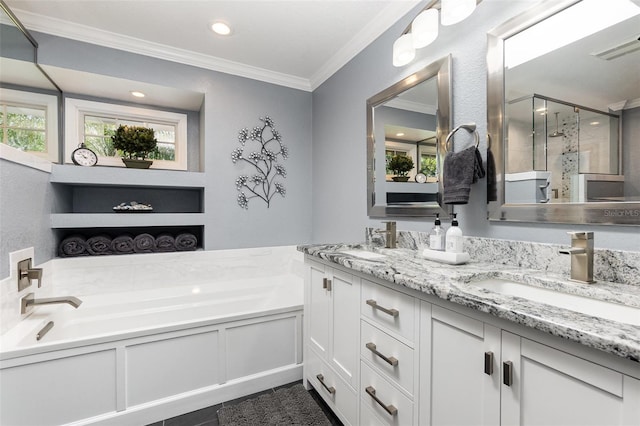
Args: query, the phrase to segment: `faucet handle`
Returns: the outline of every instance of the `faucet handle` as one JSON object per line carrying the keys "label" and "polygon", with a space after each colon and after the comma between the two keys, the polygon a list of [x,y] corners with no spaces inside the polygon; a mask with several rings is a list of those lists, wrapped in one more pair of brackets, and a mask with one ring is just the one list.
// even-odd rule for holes
{"label": "faucet handle", "polygon": [[38,280],[38,288],[42,287],[41,286],[43,269],[41,268],[32,268],[32,259],[28,258],[18,262],[18,291],[21,291],[31,285],[31,280]]}
{"label": "faucet handle", "polygon": [[571,239],[575,239],[586,240],[594,239],[594,232],[590,231],[570,231],[566,233],[571,236]]}

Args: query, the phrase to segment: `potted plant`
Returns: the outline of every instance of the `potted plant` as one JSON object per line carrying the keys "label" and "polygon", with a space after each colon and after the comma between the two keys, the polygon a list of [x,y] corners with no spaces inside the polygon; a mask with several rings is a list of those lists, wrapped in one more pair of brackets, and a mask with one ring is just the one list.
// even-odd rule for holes
{"label": "potted plant", "polygon": [[391,170],[395,176],[392,177],[393,180],[399,182],[407,182],[409,178],[407,173],[412,170],[414,166],[414,162],[410,156],[402,155],[394,155],[389,162],[388,167]]}
{"label": "potted plant", "polygon": [[146,160],[147,156],[157,148],[157,142],[153,129],[140,126],[134,126],[120,125],[112,137],[113,144],[114,148],[122,152],[123,156],[122,160],[128,168],[149,168],[154,161]]}

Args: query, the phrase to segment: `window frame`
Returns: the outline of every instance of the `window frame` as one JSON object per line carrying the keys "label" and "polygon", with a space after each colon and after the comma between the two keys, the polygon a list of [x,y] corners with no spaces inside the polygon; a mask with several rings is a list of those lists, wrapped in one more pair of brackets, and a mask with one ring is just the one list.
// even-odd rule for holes
{"label": "window frame", "polygon": [[[175,160],[153,160],[152,169],[180,170],[187,170],[187,114],[141,107],[124,105],[73,98],[65,98],[65,163],[72,163],[71,154],[84,140],[84,119],[85,115],[103,117],[115,117],[124,120],[152,121],[167,124],[175,125],[176,130],[175,151]],[[105,166],[125,167],[120,157],[110,157],[98,156],[98,165]]]}
{"label": "window frame", "polygon": [[17,148],[7,145],[0,141],[3,146],[3,152],[6,153],[13,151],[17,151],[43,159],[56,164],[59,160],[59,144],[58,121],[58,97],[54,95],[6,88],[0,87],[0,98],[2,102],[11,105],[35,108],[42,108],[45,112],[45,140],[46,152],[32,151],[23,151]]}

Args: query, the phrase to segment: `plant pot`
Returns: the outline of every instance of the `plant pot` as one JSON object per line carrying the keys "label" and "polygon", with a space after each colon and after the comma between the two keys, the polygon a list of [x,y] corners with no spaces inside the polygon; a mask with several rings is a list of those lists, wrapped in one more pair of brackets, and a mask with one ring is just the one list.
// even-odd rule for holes
{"label": "plant pot", "polygon": [[127,168],[146,169],[148,169],[153,163],[153,161],[151,160],[134,159],[122,158],[123,163],[124,163]]}
{"label": "plant pot", "polygon": [[393,176],[392,179],[393,181],[398,182],[408,182],[409,178],[409,176]]}

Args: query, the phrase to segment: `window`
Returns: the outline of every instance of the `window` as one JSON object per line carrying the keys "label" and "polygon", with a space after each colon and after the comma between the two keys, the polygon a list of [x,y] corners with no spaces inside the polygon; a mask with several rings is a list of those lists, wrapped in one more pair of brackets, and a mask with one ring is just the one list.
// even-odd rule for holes
{"label": "window", "polygon": [[71,162],[70,153],[82,143],[98,154],[98,165],[123,166],[120,156],[113,147],[111,137],[120,125],[129,125],[153,128],[158,143],[156,152],[152,153],[148,158],[155,161],[151,168],[183,170],[187,170],[187,116],[183,114],[138,107],[134,107],[68,98],[66,102],[66,132],[67,138],[66,147],[65,162]]}
{"label": "window", "polygon": [[2,143],[15,149],[54,162],[58,160],[57,96],[0,88],[0,134]]}

